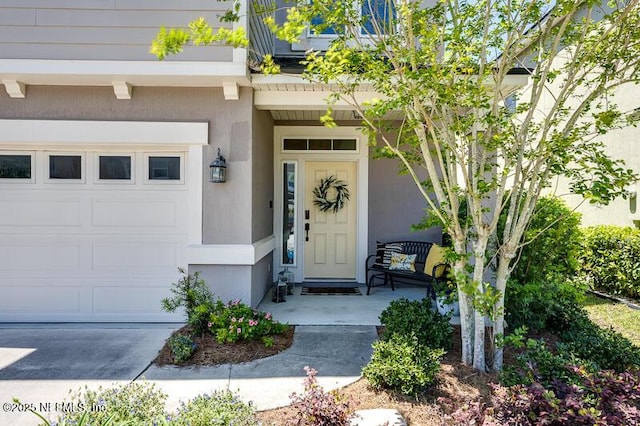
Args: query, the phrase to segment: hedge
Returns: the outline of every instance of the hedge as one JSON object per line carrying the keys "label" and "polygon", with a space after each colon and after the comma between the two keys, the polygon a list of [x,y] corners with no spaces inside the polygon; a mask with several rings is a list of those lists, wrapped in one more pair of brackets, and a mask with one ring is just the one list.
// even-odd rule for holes
{"label": "hedge", "polygon": [[640,299],[640,230],[634,228],[607,225],[585,228],[583,232],[583,251],[580,258],[585,277],[594,290],[598,290],[607,294],[631,298]]}

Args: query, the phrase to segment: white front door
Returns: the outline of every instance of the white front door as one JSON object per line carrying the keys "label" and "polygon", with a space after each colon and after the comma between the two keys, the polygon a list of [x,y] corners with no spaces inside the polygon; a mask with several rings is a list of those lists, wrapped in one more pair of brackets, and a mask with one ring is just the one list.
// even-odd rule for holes
{"label": "white front door", "polygon": [[[357,217],[357,163],[354,161],[314,162],[305,162],[304,212],[303,216],[304,236],[304,276],[306,280],[321,279],[356,279]],[[322,211],[320,207],[314,203],[315,197],[312,191],[320,185],[322,179],[333,177],[344,182],[349,193],[349,199],[345,202],[343,207],[336,212],[332,210]],[[327,190],[325,199],[332,203],[336,198],[336,189],[332,187]]]}

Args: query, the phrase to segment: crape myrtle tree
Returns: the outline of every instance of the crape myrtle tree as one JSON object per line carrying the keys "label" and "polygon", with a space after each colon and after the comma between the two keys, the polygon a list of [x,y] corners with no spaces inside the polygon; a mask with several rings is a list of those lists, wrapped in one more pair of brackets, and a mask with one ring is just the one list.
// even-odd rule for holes
{"label": "crape myrtle tree", "polygon": [[[459,300],[462,335],[462,362],[479,370],[502,369],[503,355],[500,342],[504,332],[504,293],[537,201],[552,179],[560,174],[570,179],[572,190],[594,203],[605,203],[625,193],[625,189],[636,177],[620,161],[609,158],[597,136],[631,123],[639,116],[616,106],[612,96],[620,86],[639,82],[640,28],[637,0],[606,4],[600,1],[562,0],[445,0],[429,3],[406,0],[305,0],[287,5],[286,21],[275,22],[272,11],[265,11],[265,22],[278,38],[295,43],[306,31],[321,32],[331,29],[336,35],[326,51],[306,51],[304,78],[334,88],[323,123],[332,127],[331,106],[339,101],[349,103],[363,118],[363,124],[378,155],[398,159],[404,172],[412,176],[428,211],[423,225],[440,225],[452,241],[450,260]],[[160,58],[179,51],[186,43],[248,45],[243,33],[212,29],[203,19],[192,22],[188,31],[161,29],[151,49]],[[515,95],[506,88],[515,68],[529,73],[528,86]],[[268,54],[261,65],[264,73],[278,72],[277,65]],[[379,93],[377,98],[364,102],[356,95],[362,88]],[[237,20],[240,7],[236,3],[225,17]],[[485,348],[485,333],[489,333],[490,347]],[[500,214],[505,218],[498,236]]]}

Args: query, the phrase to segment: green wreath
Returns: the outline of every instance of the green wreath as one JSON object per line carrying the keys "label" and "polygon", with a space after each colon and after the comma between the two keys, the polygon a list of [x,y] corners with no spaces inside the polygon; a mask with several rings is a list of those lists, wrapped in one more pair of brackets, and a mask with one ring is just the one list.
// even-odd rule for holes
{"label": "green wreath", "polygon": [[[314,203],[322,212],[331,211],[331,210],[336,213],[343,208],[346,201],[350,199],[350,194],[347,185],[344,181],[339,180],[334,176],[329,176],[326,178],[320,180],[320,184],[313,189],[313,195],[315,196]],[[328,192],[332,187],[336,192],[336,197],[332,200],[328,199]]]}

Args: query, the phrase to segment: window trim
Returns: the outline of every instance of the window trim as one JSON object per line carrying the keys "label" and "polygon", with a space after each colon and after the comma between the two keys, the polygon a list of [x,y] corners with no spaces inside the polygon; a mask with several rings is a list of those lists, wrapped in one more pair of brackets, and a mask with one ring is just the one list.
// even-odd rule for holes
{"label": "window trim", "polygon": [[[340,34],[314,33],[311,29],[311,22],[309,22],[306,29],[304,33],[307,39],[312,40],[316,40],[325,42],[329,42],[332,40],[337,38]],[[363,32],[363,28],[366,28],[362,25],[358,25],[357,30],[358,37],[364,40],[371,39],[372,35],[367,32]],[[359,8],[358,13],[359,18],[362,18],[363,14],[363,8],[365,7],[365,3],[361,3],[363,4],[358,4]],[[298,49],[291,49],[294,50],[299,50],[300,46],[305,42],[301,41],[300,43],[293,43],[299,47]],[[325,50],[329,47],[326,45],[323,50]],[[314,48],[319,48],[314,43]],[[373,14],[369,15],[373,17]]]}
{"label": "window trim", "polygon": [[[319,153],[331,155],[350,153],[359,153],[360,149],[360,139],[356,137],[330,137],[315,136],[311,137],[282,137],[280,143],[280,149],[282,153],[306,153],[310,154],[315,153]],[[306,139],[307,143],[307,149],[299,150],[289,149],[285,149],[285,139],[300,139],[298,140]],[[333,140],[345,140],[347,139],[355,141],[355,149],[351,150],[339,150],[333,148]],[[331,149],[323,150],[317,150],[309,149],[309,140],[331,140]]]}
{"label": "window trim", "polygon": [[[103,185],[113,184],[116,185],[134,185],[136,180],[135,178],[136,174],[136,156],[134,152],[95,152],[94,157],[95,183]],[[130,179],[100,179],[100,157],[129,157],[131,162]]]}
{"label": "window trim", "polygon": [[5,151],[0,151],[0,156],[20,155],[24,156],[29,155],[30,159],[31,174],[30,178],[0,178],[0,183],[23,184],[34,184],[36,181],[36,151]]}
{"label": "window trim", "polygon": [[294,189],[293,193],[294,201],[294,207],[293,218],[294,222],[293,227],[293,263],[283,263],[287,241],[281,241],[280,252],[278,263],[280,268],[295,268],[299,267],[300,249],[298,242],[297,233],[299,228],[298,224],[299,199],[299,162],[296,160],[285,159],[280,161],[280,173],[282,173],[281,179],[280,179],[282,203],[282,217],[280,217],[280,226],[279,231],[282,236],[284,236],[284,203],[285,205],[284,195],[289,189],[284,187],[285,185],[285,175],[284,169],[286,165],[293,165],[294,169]]}
{"label": "window trim", "polygon": [[[185,167],[185,155],[181,152],[145,152],[143,156],[144,158],[144,174],[143,183],[153,185],[181,185],[185,184],[185,178],[186,174]],[[173,180],[151,179],[149,177],[149,161],[151,157],[178,157],[180,166],[180,179]]]}
{"label": "window trim", "polygon": [[[87,171],[86,164],[86,152],[60,151],[44,151],[44,156],[45,160],[43,165],[44,169],[45,183],[68,184],[74,184],[85,183]],[[81,178],[79,179],[68,179],[50,178],[50,156],[80,156]]]}

